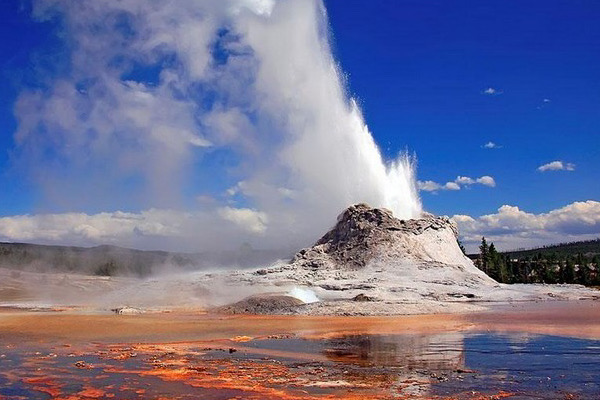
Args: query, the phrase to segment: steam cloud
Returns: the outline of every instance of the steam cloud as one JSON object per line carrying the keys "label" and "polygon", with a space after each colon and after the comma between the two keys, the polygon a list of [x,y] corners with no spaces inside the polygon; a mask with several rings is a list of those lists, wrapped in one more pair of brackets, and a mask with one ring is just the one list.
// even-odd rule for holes
{"label": "steam cloud", "polygon": [[[176,246],[161,238],[184,239],[188,250],[248,242],[265,248],[308,244],[333,222],[334,216],[351,203],[362,202],[391,209],[398,218],[411,218],[421,215],[412,162],[406,155],[386,164],[365,123],[357,104],[346,94],[342,75],[331,52],[326,11],[321,0],[152,0],[89,0],[77,1],[39,0],[34,3],[34,18],[57,22],[68,54],[68,63],[47,73],[47,80],[39,88],[23,90],[14,109],[19,125],[16,133],[17,159],[42,189],[55,214],[10,218],[11,229],[0,234],[9,239],[22,236],[23,229],[35,236],[36,225],[61,220],[64,224],[43,240],[55,242],[117,242],[138,246]],[[114,212],[87,214],[91,210],[134,210],[129,213]]]}

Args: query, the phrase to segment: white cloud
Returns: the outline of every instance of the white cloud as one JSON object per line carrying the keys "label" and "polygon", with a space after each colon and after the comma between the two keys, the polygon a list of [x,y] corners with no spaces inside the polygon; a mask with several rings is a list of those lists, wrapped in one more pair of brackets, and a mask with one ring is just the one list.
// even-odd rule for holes
{"label": "white cloud", "polygon": [[460,190],[462,188],[455,182],[448,182],[444,185],[444,189],[454,191]]}
{"label": "white cloud", "polygon": [[418,186],[419,190],[424,191],[431,192],[435,192],[441,189],[442,187],[440,184],[430,180],[426,181],[418,181]]}
{"label": "white cloud", "polygon": [[442,184],[430,180],[426,181],[418,181],[418,189],[421,191],[431,192],[435,193],[441,190],[457,191],[464,187],[468,187],[473,185],[478,184],[489,187],[495,187],[496,183],[493,177],[489,176],[483,176],[479,178],[475,179],[465,176],[458,176],[454,181],[450,181],[442,185]]}
{"label": "white cloud", "polygon": [[562,161],[554,161],[543,165],[539,167],[538,168],[537,170],[541,172],[554,171],[574,171],[576,167],[576,165],[571,163],[565,163]]}
{"label": "white cloud", "polygon": [[476,182],[485,186],[491,187],[495,187],[496,185],[496,183],[493,177],[489,176],[482,176],[476,180]]}
{"label": "white cloud", "polygon": [[16,241],[32,241],[54,243],[66,243],[93,244],[109,243],[118,244],[125,240],[130,243],[137,236],[171,237],[176,238],[182,235],[182,223],[192,214],[163,210],[152,209],[139,213],[130,213],[118,212],[89,215],[84,213],[75,213],[13,216],[0,218],[0,236],[3,240]]}
{"label": "white cloud", "polygon": [[[260,244],[268,232],[269,218],[266,213],[247,208],[220,207],[193,212],[163,209],[151,209],[135,213],[118,212],[93,214],[77,213],[25,215],[0,218],[0,240],[12,242],[30,242],[50,244],[92,246],[106,244],[138,248],[158,248],[184,251],[236,249],[243,242]],[[269,240],[277,249],[290,247],[279,232],[270,234]]]}
{"label": "white cloud", "polygon": [[459,225],[460,233],[466,243],[470,244],[470,251],[474,251],[482,236],[493,242],[501,249],[507,250],[569,241],[593,239],[600,236],[600,202],[590,201],[576,202],[559,209],[553,210],[547,213],[536,214],[525,212],[518,207],[506,205],[499,208],[497,213],[474,218],[467,215],[456,215],[451,218]]}
{"label": "white cloud", "polygon": [[470,177],[458,176],[455,181],[455,183],[462,185],[471,185],[475,183],[475,181],[471,178]]}
{"label": "white cloud", "polygon": [[503,94],[503,91],[492,87],[489,87],[482,91],[482,94],[492,96],[500,95]]}
{"label": "white cloud", "polygon": [[499,145],[494,142],[490,141],[488,142],[482,146],[482,148],[489,149],[498,149],[503,147]]}

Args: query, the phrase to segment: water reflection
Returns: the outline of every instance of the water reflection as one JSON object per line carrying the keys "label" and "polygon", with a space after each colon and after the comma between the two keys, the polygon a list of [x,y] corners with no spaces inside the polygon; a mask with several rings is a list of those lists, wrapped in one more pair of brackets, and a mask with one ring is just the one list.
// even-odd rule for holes
{"label": "water reflection", "polygon": [[466,399],[471,393],[512,393],[511,398],[546,398],[550,399],[579,398],[600,398],[600,341],[523,333],[500,334],[478,333],[467,334],[450,333],[441,335],[397,336],[357,335],[325,340],[323,353],[334,362],[360,365],[364,367],[396,367],[400,369],[389,370],[389,374],[396,374],[399,382],[411,379],[418,383],[418,394],[422,396],[458,396],[462,393]]}
{"label": "water reflection", "polygon": [[464,368],[465,358],[464,335],[460,333],[449,333],[445,334],[409,336],[405,335],[355,335],[332,339],[325,341],[323,353],[332,361],[367,365],[390,366],[403,367],[409,369],[423,369],[435,371],[455,371]]}
{"label": "water reflection", "polygon": [[45,399],[50,395],[58,398],[79,395],[83,393],[141,400],[161,396],[174,399],[202,398],[217,400],[235,398],[313,399],[325,398],[348,399],[366,398],[373,399],[407,398],[424,399],[474,399],[509,394],[511,399],[600,399],[600,341],[528,334],[448,333],[443,334],[395,335],[353,335],[321,339],[306,339],[295,337],[274,338],[243,343],[233,352],[226,347],[218,349],[198,348],[191,344],[113,346],[95,345],[87,349],[62,348],[38,349],[21,346],[0,346],[0,399]]}
{"label": "water reflection", "polygon": [[364,385],[385,386],[388,391],[420,398],[446,397],[459,398],[472,398],[474,393],[481,393],[490,395],[500,393],[511,394],[511,398],[558,398],[600,398],[600,341],[524,333],[499,334],[495,333],[450,333],[423,335],[351,335],[319,340],[292,339],[256,341],[249,346],[259,348],[268,348],[308,354],[321,354],[332,364],[328,371],[343,367],[346,381],[359,386]]}

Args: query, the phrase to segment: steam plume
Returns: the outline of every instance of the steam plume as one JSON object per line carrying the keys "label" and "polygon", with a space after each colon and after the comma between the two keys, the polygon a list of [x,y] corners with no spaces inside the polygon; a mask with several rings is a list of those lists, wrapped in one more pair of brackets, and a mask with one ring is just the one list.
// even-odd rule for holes
{"label": "steam plume", "polygon": [[[78,211],[76,220],[94,221],[114,214],[108,213],[85,217],[90,210],[133,210],[129,217],[143,220],[144,232],[161,232],[175,238],[188,237],[189,247],[197,248],[217,243],[251,241],[268,247],[309,243],[333,222],[332,218],[350,203],[363,202],[391,209],[398,218],[415,218],[422,212],[414,180],[413,162],[406,156],[386,164],[355,102],[347,96],[340,71],[331,53],[326,10],[321,0],[152,0],[85,0],[73,2],[39,0],[34,3],[34,18],[58,22],[70,63],[46,74],[47,79],[40,88],[23,90],[14,109],[19,123],[16,135],[18,160],[43,190],[53,212]],[[136,224],[118,234],[140,247],[145,243]],[[100,223],[87,230],[106,238],[101,229],[112,224]],[[161,215],[160,226],[142,217]],[[69,233],[53,240],[69,241]],[[199,221],[193,229],[188,221]],[[173,222],[164,222],[167,214]]]}

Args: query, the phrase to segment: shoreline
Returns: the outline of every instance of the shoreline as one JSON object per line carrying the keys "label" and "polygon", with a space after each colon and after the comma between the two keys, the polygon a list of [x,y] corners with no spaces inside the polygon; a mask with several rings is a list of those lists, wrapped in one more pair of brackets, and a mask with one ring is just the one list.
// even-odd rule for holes
{"label": "shoreline", "polygon": [[596,300],[545,301],[496,304],[486,310],[474,312],[384,316],[268,315],[232,315],[212,314],[199,311],[178,311],[150,313],[135,315],[120,315],[68,309],[39,312],[0,308],[0,338],[4,340],[15,338],[32,341],[78,341],[157,343],[218,340],[245,336],[254,338],[272,335],[293,335],[306,338],[319,338],[358,334],[384,335],[389,334],[432,334],[438,332],[472,332],[476,331],[513,332],[522,332],[594,339],[600,339],[600,308]]}

